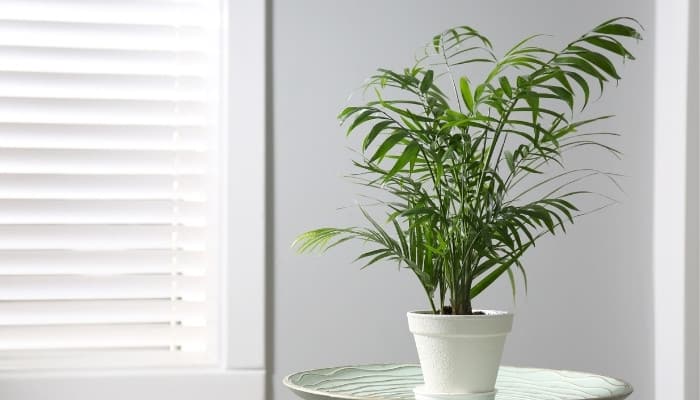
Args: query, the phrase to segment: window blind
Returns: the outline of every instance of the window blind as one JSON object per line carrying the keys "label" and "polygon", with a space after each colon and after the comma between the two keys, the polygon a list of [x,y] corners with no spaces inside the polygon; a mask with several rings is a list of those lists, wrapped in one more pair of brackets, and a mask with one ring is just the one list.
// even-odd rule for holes
{"label": "window blind", "polygon": [[220,261],[218,253],[219,188],[217,170],[221,137],[220,109],[221,17],[219,0],[0,0],[0,369],[189,365],[214,362],[218,340]]}

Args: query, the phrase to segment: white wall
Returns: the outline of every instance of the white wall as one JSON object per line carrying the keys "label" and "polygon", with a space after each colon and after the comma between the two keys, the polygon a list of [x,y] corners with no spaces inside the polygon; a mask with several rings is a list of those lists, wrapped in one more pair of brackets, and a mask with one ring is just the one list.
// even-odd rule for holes
{"label": "white wall", "polygon": [[[653,391],[653,330],[651,269],[652,153],[652,68],[653,4],[651,0],[565,2],[561,1],[481,1],[355,0],[351,1],[299,0],[272,3],[273,54],[272,165],[271,288],[271,380],[275,400],[294,398],[279,383],[284,375],[301,369],[366,362],[416,361],[413,344],[406,327],[405,311],[427,307],[414,277],[389,265],[378,265],[362,272],[350,262],[357,253],[357,246],[346,246],[323,256],[298,256],[289,247],[296,234],[318,226],[360,223],[359,215],[352,210],[339,212],[335,208],[352,204],[359,190],[341,178],[351,171],[349,145],[335,119],[350,92],[378,66],[401,67],[411,64],[413,52],[434,34],[453,25],[470,24],[490,36],[501,51],[530,33],[555,33],[551,43],[562,43],[609,17],[628,15],[638,18],[647,28],[646,39],[636,50],[638,60],[625,66],[619,87],[610,89],[593,109],[618,115],[606,127],[625,133],[618,146],[626,153],[621,163],[591,157],[587,162],[601,169],[615,169],[625,174],[623,204],[577,222],[568,235],[543,242],[525,259],[529,274],[530,293],[517,299],[515,328],[508,341],[503,361],[509,364],[594,371],[624,378],[635,386],[637,400],[651,400]],[[478,301],[481,306],[511,308],[510,288],[504,281]]]}

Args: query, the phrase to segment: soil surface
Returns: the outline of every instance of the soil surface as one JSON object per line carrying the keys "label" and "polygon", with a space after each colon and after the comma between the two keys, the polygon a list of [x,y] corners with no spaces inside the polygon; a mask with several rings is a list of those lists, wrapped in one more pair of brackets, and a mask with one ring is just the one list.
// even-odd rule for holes
{"label": "soil surface", "polygon": [[[452,315],[452,307],[450,306],[445,306],[442,310],[440,314],[443,315]],[[485,315],[485,313],[481,311],[476,311],[471,314],[467,314],[470,315]]]}

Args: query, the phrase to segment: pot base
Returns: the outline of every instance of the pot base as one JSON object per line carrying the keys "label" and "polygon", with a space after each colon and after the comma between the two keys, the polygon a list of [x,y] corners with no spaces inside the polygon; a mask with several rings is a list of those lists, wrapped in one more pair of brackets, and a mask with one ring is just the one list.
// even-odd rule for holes
{"label": "pot base", "polygon": [[436,393],[427,393],[423,384],[414,388],[413,391],[415,396],[415,400],[494,400],[496,391],[475,393],[462,393],[458,394]]}

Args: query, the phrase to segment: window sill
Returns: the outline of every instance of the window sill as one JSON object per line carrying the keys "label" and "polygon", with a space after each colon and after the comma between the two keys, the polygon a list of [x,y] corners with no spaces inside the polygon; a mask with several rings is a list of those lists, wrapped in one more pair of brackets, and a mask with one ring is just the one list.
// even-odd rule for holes
{"label": "window sill", "polygon": [[230,370],[210,368],[196,369],[114,370],[86,371],[9,372],[0,374],[0,398],[11,400],[49,399],[93,400],[154,399],[183,400],[200,399],[213,400],[237,398],[255,400],[263,400],[265,373],[263,369]]}

